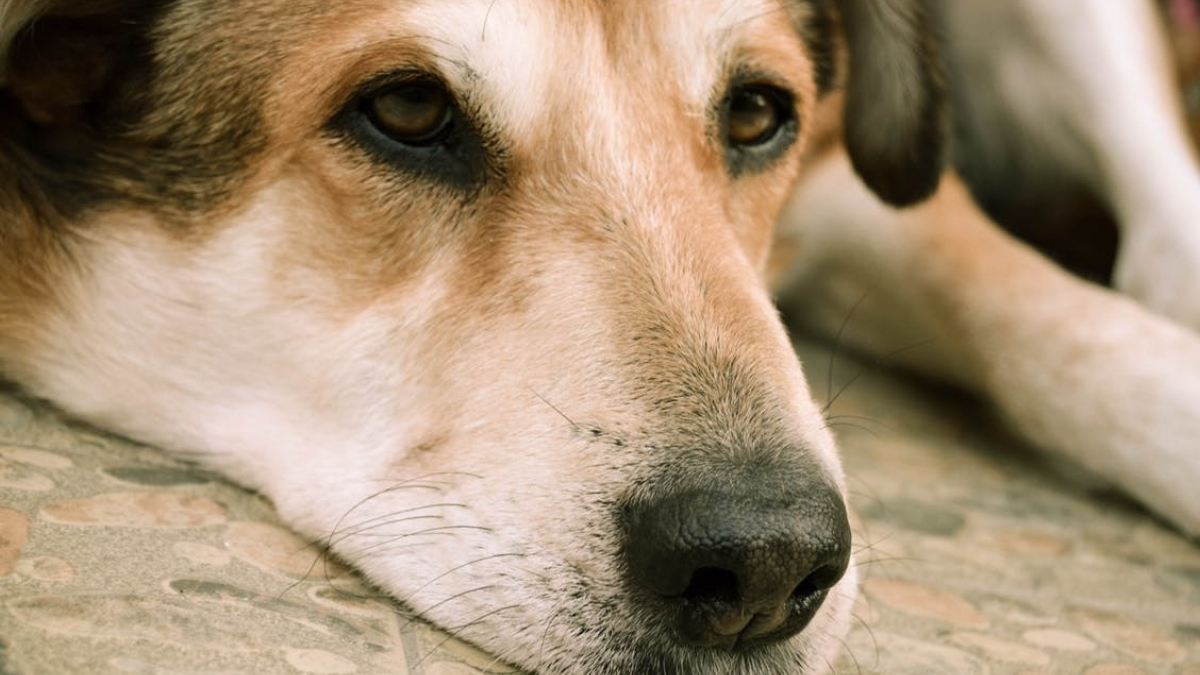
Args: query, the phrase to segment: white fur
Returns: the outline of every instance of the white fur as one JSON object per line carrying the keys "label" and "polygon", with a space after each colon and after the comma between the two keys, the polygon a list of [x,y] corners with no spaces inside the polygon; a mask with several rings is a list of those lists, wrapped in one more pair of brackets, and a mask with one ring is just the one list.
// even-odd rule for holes
{"label": "white fur", "polygon": [[[629,396],[612,345],[630,311],[611,288],[633,277],[679,301],[661,314],[686,326],[675,337],[736,349],[744,331],[774,367],[790,430],[843,489],[835,448],[747,255],[718,223],[730,219],[711,194],[661,194],[690,159],[640,126],[648,93],[668,92],[696,138],[740,52],[754,50],[740,31],[775,5],[730,1],[672,4],[645,28],[667,62],[623,62],[599,36],[601,15],[556,16],[557,9],[528,1],[463,0],[406,4],[369,17],[354,49],[412,37],[432,52],[444,75],[518,145],[552,129],[565,157],[579,143],[581,163],[563,175],[539,176],[541,187],[598,191],[602,202],[520,204],[514,211],[543,218],[509,232],[530,253],[516,262],[531,269],[527,308],[489,314],[486,336],[462,328],[503,298],[452,295],[456,281],[474,271],[465,242],[449,228],[419,274],[357,303],[345,300],[343,282],[298,251],[296,232],[324,233],[339,216],[321,202],[324,182],[299,180],[277,165],[262,169],[251,195],[212,225],[213,236],[181,240],[144,216],[111,213],[88,225],[73,252],[78,273],[39,328],[48,338],[27,356],[28,386],[94,423],[198,457],[270,497],[287,523],[346,557],[385,589],[449,631],[520,665],[553,675],[628,675],[642,617],[625,597],[617,529],[606,503],[638,477],[655,442],[639,425],[656,411]],[[847,337],[878,352],[934,336],[941,353],[906,352],[914,362],[989,392],[1024,435],[1105,475],[1189,532],[1200,534],[1200,454],[1192,449],[1200,431],[1200,338],[1122,298],[1071,279],[985,223],[951,180],[931,205],[898,215],[867,195],[840,156],[820,167],[801,187],[789,217],[802,252],[792,279],[815,300],[810,316],[826,323],[844,318],[844,300],[874,289],[888,299],[887,311],[855,317]],[[1170,145],[1179,125],[1148,134],[1143,154],[1126,128],[1164,121],[1162,83],[1138,84],[1119,55],[1107,55],[1114,78],[1141,100],[1091,118],[1088,140],[1107,150],[1096,177],[1120,186],[1119,203],[1132,212],[1120,278],[1147,301],[1188,321],[1190,293],[1166,294],[1199,270],[1190,248],[1194,163]],[[807,630],[784,646],[773,665],[715,653],[694,655],[693,671],[778,675],[791,668],[823,669],[848,625],[856,578],[853,565]],[[1059,57],[1068,76],[1095,66],[1081,57],[1098,39],[1140,48],[1130,5],[1111,0],[1066,34]],[[303,72],[307,95],[287,112],[300,120],[347,64],[334,60],[326,73]],[[1071,114],[1096,107],[1105,80],[1083,75]],[[602,221],[620,229],[628,250],[588,248]],[[715,279],[739,321],[722,325],[705,294]],[[608,445],[579,431],[593,423],[629,436],[627,445]],[[329,155],[328,139],[303,138],[291,152],[308,159]],[[1159,271],[1148,258],[1161,247],[1181,253],[1175,266]],[[1156,162],[1177,168],[1180,176],[1149,186]],[[354,172],[338,164],[329,175]]]}
{"label": "white fur", "polygon": [[[432,51],[453,88],[467,92],[511,140],[535,135],[559,114],[587,132],[560,142],[585,144],[591,165],[546,180],[608,195],[601,204],[621,217],[628,250],[606,251],[617,271],[601,270],[594,251],[577,243],[571,228],[594,231],[605,216],[590,205],[522,204],[564,220],[521,230],[531,267],[529,311],[493,312],[482,336],[461,315],[488,308],[480,298],[449,295],[472,268],[462,236],[448,228],[419,274],[356,305],[343,298],[344,280],[308,262],[296,245],[296,232],[327,234],[338,227],[322,199],[323,183],[298,180],[277,165],[264,169],[255,194],[211,226],[212,236],[181,239],[146,217],[114,212],[89,223],[73,253],[79,273],[42,329],[50,337],[27,356],[28,387],[94,423],[196,457],[271,498],[284,521],[339,553],[424,617],[496,654],[548,675],[627,675],[643,618],[626,597],[616,523],[606,502],[625,491],[656,445],[641,427],[655,413],[624,394],[634,385],[609,370],[626,360],[610,346],[626,312],[653,310],[597,304],[624,275],[641,274],[689,308],[666,307],[662,321],[681,321],[680,342],[698,333],[707,346],[727,344],[742,327],[710,322],[704,285],[716,275],[759,329],[753,337],[785,372],[773,373],[795,438],[840,487],[843,482],[834,444],[756,273],[729,233],[720,233],[717,260],[688,229],[708,222],[719,233],[725,217],[705,194],[687,204],[665,199],[655,187],[680,167],[646,140],[633,83],[655,83],[693,112],[696,139],[736,53],[732,40],[697,41],[696,34],[731,35],[763,10],[756,3],[697,3],[664,12],[663,40],[678,42],[676,61],[650,65],[627,82],[592,24],[602,17],[559,17],[543,3],[465,0],[408,5],[384,11],[357,40],[357,49],[412,35]],[[807,629],[781,648],[774,664],[754,665],[733,654],[695,653],[695,671],[779,675],[803,661],[810,673],[824,667],[848,625],[856,581],[852,567]],[[574,421],[601,424],[629,436],[628,445],[608,446],[581,434]],[[326,139],[311,138],[291,150],[299,156],[328,156]],[[302,84],[315,98],[328,89],[307,73]],[[311,101],[287,109],[299,119]],[[640,255],[660,267],[643,270]]]}
{"label": "white fur", "polygon": [[1151,3],[1144,0],[1087,1],[991,0],[970,6],[950,0],[945,7],[952,27],[985,42],[987,66],[969,62],[961,70],[987,76],[1032,142],[1112,204],[1122,232],[1115,282],[1129,299],[1074,279],[988,223],[953,181],[929,204],[906,214],[889,211],[864,190],[845,188],[852,180],[844,163],[836,158],[802,186],[782,223],[799,255],[789,274],[798,315],[832,333],[846,320],[843,338],[863,349],[987,395],[1026,438],[1089,469],[1133,495],[1186,532],[1200,536],[1200,416],[1195,405],[1200,396],[1200,300],[1200,174],[1168,66],[1163,33]]}
{"label": "white fur", "polygon": [[1184,124],[1180,95],[1171,74],[1162,26],[1153,4],[1145,0],[992,0],[1023,39],[1005,52],[995,85],[1002,87],[1034,143],[1050,148],[1103,199],[1109,200],[1121,227],[1122,243],[1115,273],[1115,287],[1142,301],[1145,305],[1194,329],[1200,329],[1200,169]]}
{"label": "white fur", "polygon": [[[606,454],[578,468],[580,484],[563,483],[563,462],[592,454],[547,401],[569,401],[568,414],[590,420],[613,405],[602,389],[582,400],[572,375],[552,371],[563,360],[588,361],[576,346],[596,341],[589,334],[549,334],[536,326],[556,322],[523,320],[491,334],[496,343],[463,350],[460,364],[430,364],[446,371],[424,372],[419,352],[448,282],[435,269],[397,302],[386,301],[344,321],[330,321],[321,304],[324,289],[313,279],[285,279],[284,285],[316,299],[311,308],[288,301],[275,271],[279,244],[304,211],[288,206],[291,185],[268,191],[238,218],[242,223],[200,248],[172,241],[153,228],[120,228],[117,237],[92,242],[71,305],[78,311],[36,358],[44,379],[31,386],[90,420],[156,444],[195,454],[216,468],[271,497],[285,522],[333,549],[419,613],[504,658],[516,658],[538,672],[593,675],[621,662],[621,642],[600,633],[580,633],[580,625],[630,625],[630,617],[611,613],[601,619],[586,605],[577,616],[563,602],[582,582],[577,571],[587,570],[593,595],[618,608],[622,573],[579,532],[606,540],[608,512],[592,508],[587,495],[619,490],[637,457]],[[853,566],[809,628],[792,642],[816,664],[826,664],[847,624],[857,582]],[[817,456],[841,482],[834,446],[802,381],[796,378],[798,411]],[[455,402],[467,413],[450,439],[454,452],[425,467],[412,446],[440,430]],[[484,370],[494,373],[463,402],[438,398],[447,382]],[[565,260],[558,282],[539,291],[571,300],[595,291],[565,282],[576,266]],[[538,532],[537,548],[515,533]],[[497,428],[521,429],[520,435],[495,434]],[[145,344],[144,349],[116,350],[116,345]],[[508,361],[514,366],[498,373],[492,364]],[[539,345],[533,362],[525,346]],[[523,457],[521,462],[497,461],[497,457]]]}
{"label": "white fur", "polygon": [[[557,8],[554,4],[475,0],[446,4],[432,3],[398,8],[405,25],[418,27],[424,43],[438,52],[459,78],[454,84],[465,89],[476,83],[484,84],[485,109],[509,129],[531,129],[542,123],[547,111],[546,103],[554,101],[562,90],[586,91],[594,113],[588,122],[604,127],[592,133],[620,136],[620,129],[635,123],[619,105],[624,95],[622,75],[614,70],[599,31],[589,25],[603,20],[601,11]],[[675,55],[672,63],[645,63],[646,71],[680,80],[688,99],[695,102],[695,114],[701,117],[710,98],[727,75],[724,68],[733,51],[738,27],[765,11],[779,10],[760,0],[753,2],[693,2],[664,7],[656,20],[667,27],[645,36],[659,43],[661,51]]]}
{"label": "white fur", "polygon": [[890,211],[863,188],[854,189],[849,163],[839,156],[827,160],[801,187],[783,222],[802,253],[789,279],[800,315],[830,331],[854,309],[842,335],[847,342],[986,393],[1021,434],[1047,449],[1070,458],[1133,495],[1191,535],[1200,535],[1200,455],[1195,440],[1200,437],[1200,337],[1126,298],[1074,278],[998,229],[973,207],[961,186],[949,180],[931,204],[905,212]]}

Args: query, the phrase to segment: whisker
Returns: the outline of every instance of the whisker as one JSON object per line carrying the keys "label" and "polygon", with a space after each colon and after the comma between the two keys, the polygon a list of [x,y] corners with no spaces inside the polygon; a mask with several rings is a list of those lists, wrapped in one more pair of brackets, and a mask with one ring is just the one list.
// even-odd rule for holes
{"label": "whisker", "polygon": [[[429,479],[445,476],[462,476],[482,478],[478,475],[464,472],[436,472],[405,480],[399,483],[389,480],[390,485],[371,494],[361,499],[339,517],[324,542],[324,548],[330,548],[334,537],[340,532],[343,522],[358,509],[371,501],[384,495],[405,490],[437,490],[440,482]],[[304,548],[318,545],[315,541]],[[446,481],[440,481],[442,485],[453,484]],[[361,522],[371,522],[370,519]]]}
{"label": "whisker", "polygon": [[[390,486],[377,491],[360,500],[339,517],[328,535],[321,541],[310,541],[292,553],[297,554],[305,550],[319,548],[327,551],[345,538],[336,536],[342,531],[342,523],[354,512],[372,500],[387,494],[409,489],[438,489],[435,484],[425,484],[431,478],[445,476],[464,476],[480,478],[477,474],[462,472],[436,472],[395,484],[392,480]],[[301,583],[307,580],[320,561],[324,560],[325,576],[328,581],[328,561],[323,551],[318,550],[304,575],[282,590],[279,597],[281,598]],[[405,511],[400,511],[366,520],[359,524],[370,522],[377,518],[394,516]],[[435,504],[419,508],[433,508]]]}
{"label": "whisker", "polygon": [[436,489],[432,487],[427,487],[422,484],[415,484],[415,481],[424,481],[433,476],[441,475],[439,474],[432,474],[430,475],[404,481],[398,484],[394,483],[365,497],[354,504],[351,508],[341,515],[334,525],[328,538],[332,538],[340,529],[343,522],[358,509],[371,501],[384,495],[406,489]]}
{"label": "whisker", "polygon": [[417,515],[383,521],[356,530],[339,533],[339,537],[333,543],[338,543],[352,537],[385,537],[396,536],[395,533],[381,532],[373,532],[371,531],[402,523],[426,520],[441,520],[445,516],[434,514],[429,515]]}
{"label": "whisker", "polygon": [[[846,639],[833,633],[832,636],[842,647],[842,649],[852,661],[858,675],[862,675],[863,671],[861,665]],[[833,665],[827,661],[826,662],[830,669],[830,673],[834,672]]]}
{"label": "whisker", "polygon": [[397,541],[414,537],[434,534],[438,535],[453,536],[455,530],[473,530],[485,532],[493,532],[489,527],[470,525],[447,525],[395,535],[382,541],[363,547],[354,548],[354,551],[359,554],[366,554],[393,543]]}
{"label": "whisker", "polygon": [[863,628],[867,633],[871,640],[874,653],[874,661],[878,664],[879,656],[879,644],[878,639],[872,627],[868,622],[855,612],[851,612],[851,617],[862,625]]}
{"label": "whisker", "polygon": [[826,394],[827,403],[821,412],[827,413],[845,388],[840,389],[837,395],[831,397],[833,385],[835,366],[838,351],[841,347],[844,332],[857,311],[870,294],[878,287],[878,281],[863,291],[841,322],[835,334],[830,352],[827,371]]}
{"label": "whisker", "polygon": [[839,422],[827,420],[827,426],[831,428],[836,428],[840,427],[856,429],[873,437],[878,437],[879,435],[877,431],[861,424],[852,422]]}
{"label": "whisker", "polygon": [[831,415],[826,416],[826,421],[845,420],[853,420],[868,423],[879,426],[890,431],[897,431],[894,427],[889,426],[886,422],[870,417],[861,415],[843,414]]}
{"label": "whisker", "polygon": [[512,557],[519,557],[524,558],[527,554],[517,553],[502,553],[481,557],[454,567],[436,576],[420,586],[409,594],[404,601],[406,603],[420,592],[432,584],[453,573],[467,567],[484,562],[499,558]]}
{"label": "whisker", "polygon": [[452,628],[448,627],[444,629],[448,633],[446,637],[422,656],[415,662],[409,667],[414,670],[429,657],[438,651],[446,644],[452,640],[458,639],[458,635],[462,630],[481,623],[484,619],[504,611],[520,608],[520,605],[515,604],[505,606],[492,610],[481,615],[464,624]]}
{"label": "whisker", "polygon": [[486,33],[488,24],[492,11],[497,3],[498,0],[492,0],[489,4],[485,13],[481,30],[480,38],[481,42],[486,40]]}
{"label": "whisker", "polygon": [[890,532],[877,539],[865,541],[861,547],[854,550],[856,554],[866,551],[873,551],[878,545],[887,541],[892,538],[895,533],[894,532]]}
{"label": "whisker", "polygon": [[395,478],[384,478],[369,480],[365,482],[372,483],[387,482],[397,489],[409,486],[422,489],[435,489],[454,484],[448,480],[434,480],[435,478],[450,477],[462,477],[478,479],[483,479],[482,475],[471,472],[461,471],[444,471],[442,472],[434,472],[404,480],[397,484]]}
{"label": "whisker", "polygon": [[[314,558],[302,576],[298,579],[287,585],[279,594],[275,599],[281,599],[289,592],[307,580],[320,561],[326,557],[326,548],[315,552]],[[293,555],[297,554],[315,545],[314,543],[309,545],[294,552]]]}
{"label": "whisker", "polygon": [[[480,591],[490,590],[497,587],[496,585],[486,585],[472,588],[452,595],[438,602],[423,608],[421,614],[427,614],[432,610],[447,603]],[[410,620],[401,626],[401,630],[405,630],[410,625],[416,621],[421,620],[418,616],[413,616]]]}
{"label": "whisker", "polygon": [[389,512],[380,514],[363,520],[357,521],[352,524],[348,524],[346,529],[336,529],[331,533],[336,535],[351,531],[355,528],[370,528],[375,523],[402,515],[431,509],[448,507],[465,508],[464,504],[457,502],[436,502]]}
{"label": "whisker", "polygon": [[329,546],[349,536],[353,536],[395,523],[421,519],[438,519],[445,518],[444,514],[415,515],[399,517],[403,514],[410,513],[436,508],[468,508],[465,504],[449,502],[444,502],[410,508],[379,515],[354,524],[351,528],[335,531],[329,540]]}
{"label": "whisker", "polygon": [[543,396],[537,391],[531,387],[532,386],[528,387],[533,394],[546,405],[561,417],[569,423],[574,430],[578,430],[582,427],[560,409]]}
{"label": "whisker", "polygon": [[864,499],[882,507],[885,503],[883,499],[873,487],[864,479],[855,475],[847,475],[847,482],[853,481],[859,489],[852,489],[848,491],[850,496]]}
{"label": "whisker", "polygon": [[882,557],[873,557],[867,560],[856,561],[854,565],[857,568],[866,568],[877,564],[881,566],[888,563],[919,563],[923,564],[928,561],[920,558],[908,556],[884,556]]}
{"label": "whisker", "polygon": [[832,407],[849,388],[854,384],[863,376],[864,372],[860,371],[853,376],[843,384],[826,404],[822,411],[823,414],[827,414]]}

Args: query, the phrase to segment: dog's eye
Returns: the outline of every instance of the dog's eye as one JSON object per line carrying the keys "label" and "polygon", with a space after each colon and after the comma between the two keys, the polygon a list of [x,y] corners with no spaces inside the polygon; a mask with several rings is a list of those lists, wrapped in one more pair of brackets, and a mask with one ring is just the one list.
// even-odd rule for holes
{"label": "dog's eye", "polygon": [[725,131],[727,140],[731,147],[751,147],[765,144],[776,137],[787,122],[791,120],[791,108],[786,94],[773,87],[762,85],[749,85],[735,88],[729,95]]}
{"label": "dog's eye", "polygon": [[791,148],[798,137],[799,125],[794,95],[786,89],[757,80],[744,83],[734,83],[721,101],[717,110],[720,131],[719,138],[724,146],[727,168],[734,177],[756,174],[768,169]]}
{"label": "dog's eye", "polygon": [[363,152],[398,180],[420,180],[467,192],[474,192],[499,171],[497,160],[505,154],[498,145],[489,144],[478,122],[478,116],[473,117],[470,90],[452,90],[436,73],[413,70],[399,70],[379,74],[363,82],[329,121],[325,130],[332,140],[348,142],[343,147]]}
{"label": "dog's eye", "polygon": [[452,115],[452,106],[449,93],[438,84],[430,82],[412,82],[391,87],[366,99],[364,103],[367,115],[379,130],[397,142],[413,146],[427,145],[437,142],[449,128]]}

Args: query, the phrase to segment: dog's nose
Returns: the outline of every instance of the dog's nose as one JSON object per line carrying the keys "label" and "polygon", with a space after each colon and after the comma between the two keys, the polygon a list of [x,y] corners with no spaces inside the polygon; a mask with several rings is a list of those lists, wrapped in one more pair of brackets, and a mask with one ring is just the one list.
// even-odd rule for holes
{"label": "dog's nose", "polygon": [[653,604],[667,608],[663,617],[682,644],[737,649],[777,642],[797,634],[811,621],[829,591],[844,574],[850,557],[851,537],[844,503],[837,490],[825,484],[793,493],[789,498],[768,500],[750,490],[742,495],[710,490],[680,493],[626,509],[626,561],[634,582],[658,597]]}

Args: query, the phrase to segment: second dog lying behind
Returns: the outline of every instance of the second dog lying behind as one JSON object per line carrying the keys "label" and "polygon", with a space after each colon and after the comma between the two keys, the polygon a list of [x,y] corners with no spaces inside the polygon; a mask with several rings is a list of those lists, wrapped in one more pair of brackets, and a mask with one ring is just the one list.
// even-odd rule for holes
{"label": "second dog lying behind", "polygon": [[[1200,338],[1200,177],[1159,15],[1149,0],[1024,2],[931,2],[945,35],[955,114],[953,159],[971,182],[971,191],[951,177],[933,200],[908,212],[888,209],[853,182],[846,163],[835,150],[814,161],[784,219],[783,250],[798,252],[784,278],[794,316],[855,346],[987,395],[1026,438],[1070,458],[1133,495],[1192,536],[1200,535]],[[1080,194],[1112,213],[1121,231],[1113,278],[1118,293],[1078,280],[1001,230],[976,206],[974,196],[1003,219],[1064,211],[1055,202]],[[1102,220],[1070,232],[1061,254],[1099,248],[1102,275],[1106,234]]]}

